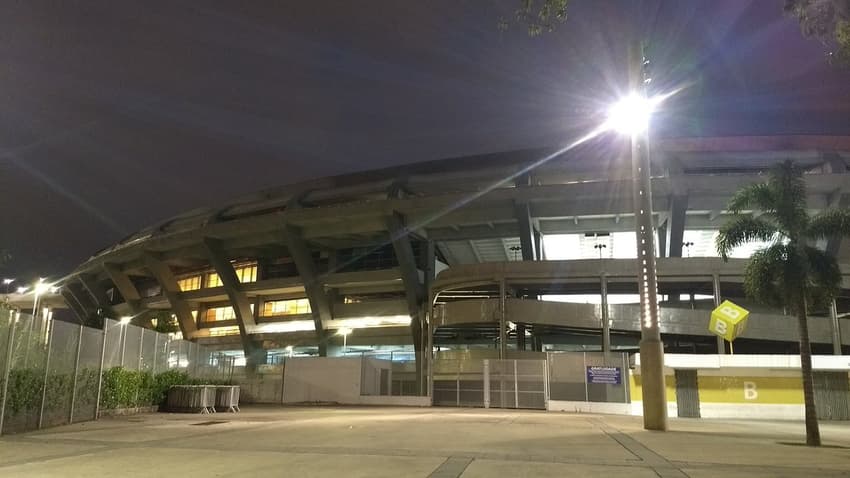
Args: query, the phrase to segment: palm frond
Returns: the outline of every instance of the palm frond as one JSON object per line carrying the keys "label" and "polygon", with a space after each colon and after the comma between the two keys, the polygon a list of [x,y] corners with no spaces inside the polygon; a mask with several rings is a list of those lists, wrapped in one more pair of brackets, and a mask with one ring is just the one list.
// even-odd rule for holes
{"label": "palm frond", "polygon": [[756,240],[763,241],[769,241],[775,238],[779,231],[775,226],[759,218],[755,218],[750,216],[739,215],[734,217],[720,228],[716,241],[716,249],[718,253],[724,260],[728,260],[728,254],[736,247],[742,244]]}
{"label": "palm frond", "polygon": [[808,238],[814,240],[833,237],[850,236],[850,209],[828,209],[812,217],[809,223],[807,233]]}
{"label": "palm frond", "polygon": [[779,306],[785,306],[787,295],[786,261],[789,253],[787,245],[781,244],[776,244],[756,252],[752,255],[746,267],[744,279],[744,288],[747,295],[757,301],[768,305]]}
{"label": "palm frond", "polygon": [[800,235],[805,234],[809,220],[806,208],[806,186],[803,176],[803,171],[790,161],[785,161],[774,168],[771,172],[768,184],[774,197],[774,203],[775,219],[778,225],[793,239],[798,239]]}
{"label": "palm frond", "polygon": [[762,211],[768,213],[774,212],[775,204],[776,200],[773,191],[768,183],[756,183],[744,187],[736,192],[728,202],[727,209],[734,214],[738,214],[741,210],[753,209]]}
{"label": "palm frond", "polygon": [[806,256],[809,288],[809,306],[816,308],[825,308],[829,303],[838,293],[841,287],[842,277],[841,271],[837,261],[833,256],[826,252],[812,247],[806,247],[805,252]]}

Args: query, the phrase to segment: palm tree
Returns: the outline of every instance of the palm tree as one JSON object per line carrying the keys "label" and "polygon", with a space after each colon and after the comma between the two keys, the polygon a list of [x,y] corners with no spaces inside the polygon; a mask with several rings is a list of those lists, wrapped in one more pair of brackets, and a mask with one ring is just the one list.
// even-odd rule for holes
{"label": "palm tree", "polygon": [[[810,217],[806,207],[806,188],[802,170],[789,161],[785,161],[772,170],[766,182],[752,184],[741,189],[731,199],[727,209],[734,215],[720,230],[716,243],[717,251],[725,261],[734,247],[757,240],[771,243],[752,255],[745,270],[744,288],[747,295],[759,302],[773,306],[784,307],[797,316],[805,409],[806,441],[808,446],[819,446],[821,442],[813,395],[812,362],[807,320],[808,310],[828,306],[839,290],[842,278],[836,258],[810,245],[819,239],[846,236],[850,236],[850,209],[828,209]],[[759,211],[760,215],[741,214],[745,210]]]}

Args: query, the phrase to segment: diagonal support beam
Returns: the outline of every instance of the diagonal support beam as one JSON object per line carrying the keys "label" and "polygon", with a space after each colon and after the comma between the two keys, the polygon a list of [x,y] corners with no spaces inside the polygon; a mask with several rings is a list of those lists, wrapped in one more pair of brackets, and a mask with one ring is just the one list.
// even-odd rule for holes
{"label": "diagonal support beam", "polygon": [[[105,263],[103,267],[108,276],[123,298],[134,317],[140,316],[145,311],[141,306],[141,296],[136,287],[127,274],[123,272],[119,266],[115,264]],[[151,326],[148,320],[146,326]]]}
{"label": "diagonal support beam", "polygon": [[330,300],[319,275],[311,253],[303,237],[301,230],[295,226],[288,224],[283,229],[284,239],[302,282],[310,304],[318,343],[320,356],[327,356],[327,336],[324,329],[323,323],[333,318]]}
{"label": "diagonal support beam", "polygon": [[[829,203],[829,207],[846,208],[850,207],[850,191],[846,188],[842,188],[832,194]],[[841,157],[836,154],[824,155],[832,174],[842,174],[848,171],[847,165]],[[831,256],[836,257],[840,252],[843,238],[840,236],[832,237],[827,239],[826,250]]]}
{"label": "diagonal support beam", "polygon": [[81,323],[86,325],[87,319],[87,314],[85,309],[81,303],[67,285],[62,288],[60,293],[66,303]]}
{"label": "diagonal support beam", "polygon": [[410,238],[411,231],[405,227],[403,217],[397,212],[387,218],[387,227],[400,270],[405,289],[405,293],[411,318],[411,333],[415,353],[417,380],[417,391],[421,393],[422,379],[422,353],[423,349],[422,334],[422,321],[421,312],[425,294],[424,286],[421,282]]}
{"label": "diagonal support beam", "polygon": [[187,302],[180,297],[180,289],[177,281],[169,266],[152,253],[149,252],[144,254],[145,265],[159,284],[162,290],[162,294],[167,298],[173,311],[177,317],[180,328],[184,339],[189,340],[197,330],[197,325],[192,315],[192,311]]}
{"label": "diagonal support beam", "polygon": [[88,274],[78,274],[78,279],[83,288],[88,294],[97,308],[101,311],[101,316],[106,317],[110,317],[112,314],[111,304],[105,290],[97,280],[96,276]]}
{"label": "diagonal support beam", "polygon": [[207,237],[203,241],[210,263],[216,272],[228,297],[236,319],[240,334],[241,341],[248,368],[254,370],[257,365],[266,363],[266,353],[262,346],[251,338],[248,328],[256,325],[256,321],[248,298],[244,291],[233,266],[227,256],[220,240]]}

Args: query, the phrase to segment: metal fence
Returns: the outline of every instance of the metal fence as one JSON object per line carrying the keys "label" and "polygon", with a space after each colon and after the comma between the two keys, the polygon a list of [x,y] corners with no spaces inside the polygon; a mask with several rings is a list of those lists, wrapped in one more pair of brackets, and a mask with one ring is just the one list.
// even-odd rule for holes
{"label": "metal fence", "polygon": [[170,370],[184,371],[192,379],[226,382],[231,380],[233,365],[232,358],[203,346],[151,330],[107,319],[102,330],[71,323],[23,314],[0,307],[0,434],[18,432],[96,419],[105,400],[101,395],[104,389],[104,372],[119,367],[124,370],[142,372],[136,375],[138,382],[133,402],[140,403],[144,380],[154,380],[157,375]]}
{"label": "metal fence", "polygon": [[565,353],[549,353],[547,358],[548,366],[549,396],[551,400],[600,402],[629,403],[630,399],[628,392],[628,373],[629,367],[628,354],[622,353],[580,352],[567,352]]}

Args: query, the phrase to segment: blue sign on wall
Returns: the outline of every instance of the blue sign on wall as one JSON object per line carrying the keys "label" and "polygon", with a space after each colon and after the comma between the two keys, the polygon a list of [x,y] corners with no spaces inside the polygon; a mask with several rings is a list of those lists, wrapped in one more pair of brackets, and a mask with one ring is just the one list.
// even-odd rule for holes
{"label": "blue sign on wall", "polygon": [[622,383],[621,367],[593,366],[587,366],[587,384],[600,384],[621,385]]}

